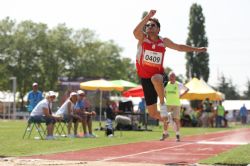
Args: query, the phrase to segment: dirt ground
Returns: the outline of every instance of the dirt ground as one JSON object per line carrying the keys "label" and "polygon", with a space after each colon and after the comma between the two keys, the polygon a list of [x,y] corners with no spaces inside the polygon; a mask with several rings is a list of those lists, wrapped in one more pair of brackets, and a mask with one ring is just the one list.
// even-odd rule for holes
{"label": "dirt ground", "polygon": [[123,163],[113,162],[101,162],[95,161],[91,162],[79,161],[73,161],[55,160],[50,160],[32,159],[26,159],[8,158],[1,158],[0,161],[0,165],[3,166],[164,166],[160,164],[155,164],[137,163],[127,163],[121,162]]}

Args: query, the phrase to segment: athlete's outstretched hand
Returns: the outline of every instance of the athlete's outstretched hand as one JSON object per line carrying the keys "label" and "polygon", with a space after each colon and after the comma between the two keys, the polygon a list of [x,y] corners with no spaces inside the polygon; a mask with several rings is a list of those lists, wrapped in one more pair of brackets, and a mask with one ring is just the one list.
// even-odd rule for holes
{"label": "athlete's outstretched hand", "polygon": [[151,17],[150,18],[154,16],[156,12],[156,10],[149,10],[151,11],[147,14]]}
{"label": "athlete's outstretched hand", "polygon": [[197,48],[196,52],[199,52],[197,53],[202,52],[206,52],[207,50],[207,48],[205,47],[201,47]]}

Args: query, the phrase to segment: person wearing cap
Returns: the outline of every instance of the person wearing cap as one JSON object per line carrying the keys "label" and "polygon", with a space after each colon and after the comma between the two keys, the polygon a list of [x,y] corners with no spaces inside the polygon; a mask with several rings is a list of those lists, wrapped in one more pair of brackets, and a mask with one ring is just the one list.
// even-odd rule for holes
{"label": "person wearing cap", "polygon": [[169,113],[168,122],[165,131],[162,136],[161,141],[165,140],[168,136],[169,138],[168,129],[168,124],[170,123],[174,129],[176,136],[176,141],[179,142],[180,140],[180,126],[181,128],[180,119],[180,115],[181,105],[180,98],[189,91],[189,88],[184,85],[181,83],[176,81],[176,76],[174,72],[172,70],[169,74],[169,81],[165,89],[166,95],[166,101],[167,109]]}
{"label": "person wearing cap", "polygon": [[[75,92],[71,92],[69,97],[61,106],[57,111],[55,114],[55,115],[59,117],[63,117],[63,119],[66,123],[67,122],[68,133],[68,137],[77,137],[77,127],[76,122],[77,120],[81,121],[83,119],[78,115],[74,114],[74,107],[76,103],[77,99],[77,93]],[[74,135],[71,134],[72,122],[74,122]]]}
{"label": "person wearing cap", "polygon": [[40,101],[43,100],[43,96],[41,91],[38,90],[38,83],[34,82],[32,85],[32,89],[29,93],[28,91],[28,101],[27,99],[28,103],[27,103],[28,105],[28,112],[31,113],[31,112]]}
{"label": "person wearing cap", "polygon": [[[43,100],[43,96],[41,91],[38,90],[38,83],[34,82],[32,85],[32,90],[28,92],[28,96],[27,103],[28,112],[31,113],[32,111],[38,103],[42,100]],[[27,131],[28,131],[32,130],[30,129],[30,125],[28,125]],[[39,126],[40,128],[40,125]]]}
{"label": "person wearing cap", "polygon": [[[77,91],[78,96],[78,100],[76,104],[75,109],[76,113],[82,117],[82,125],[84,133],[84,137],[88,137],[92,138],[96,137],[92,132],[92,116],[94,116],[96,115],[95,111],[91,111],[91,106],[89,101],[86,97],[86,95],[84,91],[80,90]],[[88,131],[87,133],[87,129],[88,127]]]}
{"label": "person wearing cap", "polygon": [[52,114],[52,104],[56,97],[56,96],[55,92],[51,91],[49,91],[46,96],[46,98],[40,101],[31,112],[29,121],[40,122],[45,122],[47,127],[47,135],[46,139],[49,140],[50,140],[54,139],[53,135],[54,125],[57,119],[57,117],[54,117]]}

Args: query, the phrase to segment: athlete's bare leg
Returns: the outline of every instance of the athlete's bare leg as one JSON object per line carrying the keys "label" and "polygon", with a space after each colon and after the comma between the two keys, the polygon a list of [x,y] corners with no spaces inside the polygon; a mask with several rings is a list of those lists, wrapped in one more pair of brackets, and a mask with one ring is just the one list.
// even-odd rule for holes
{"label": "athlete's bare leg", "polygon": [[157,111],[157,104],[154,104],[147,106],[148,112],[150,117],[154,118],[155,119],[161,119],[160,112]]}
{"label": "athlete's bare leg", "polygon": [[158,119],[163,122],[164,131],[167,131],[168,127],[167,118],[165,118],[167,117],[163,118],[160,116],[160,112],[158,111],[157,110],[157,104],[155,104],[147,106],[148,112],[150,117],[155,118],[153,119]]}
{"label": "athlete's bare leg", "polygon": [[155,75],[151,77],[151,80],[154,87],[156,91],[158,96],[159,96],[160,102],[160,104],[164,104],[165,103],[164,98],[165,94],[164,92],[163,77],[161,74],[155,74]]}

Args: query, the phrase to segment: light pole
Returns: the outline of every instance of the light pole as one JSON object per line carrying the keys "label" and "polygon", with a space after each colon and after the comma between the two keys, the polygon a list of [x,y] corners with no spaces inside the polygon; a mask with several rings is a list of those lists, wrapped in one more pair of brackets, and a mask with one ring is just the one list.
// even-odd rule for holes
{"label": "light pole", "polygon": [[13,84],[12,88],[13,94],[13,113],[12,118],[15,119],[16,119],[16,77],[10,77],[10,80],[13,80]]}

